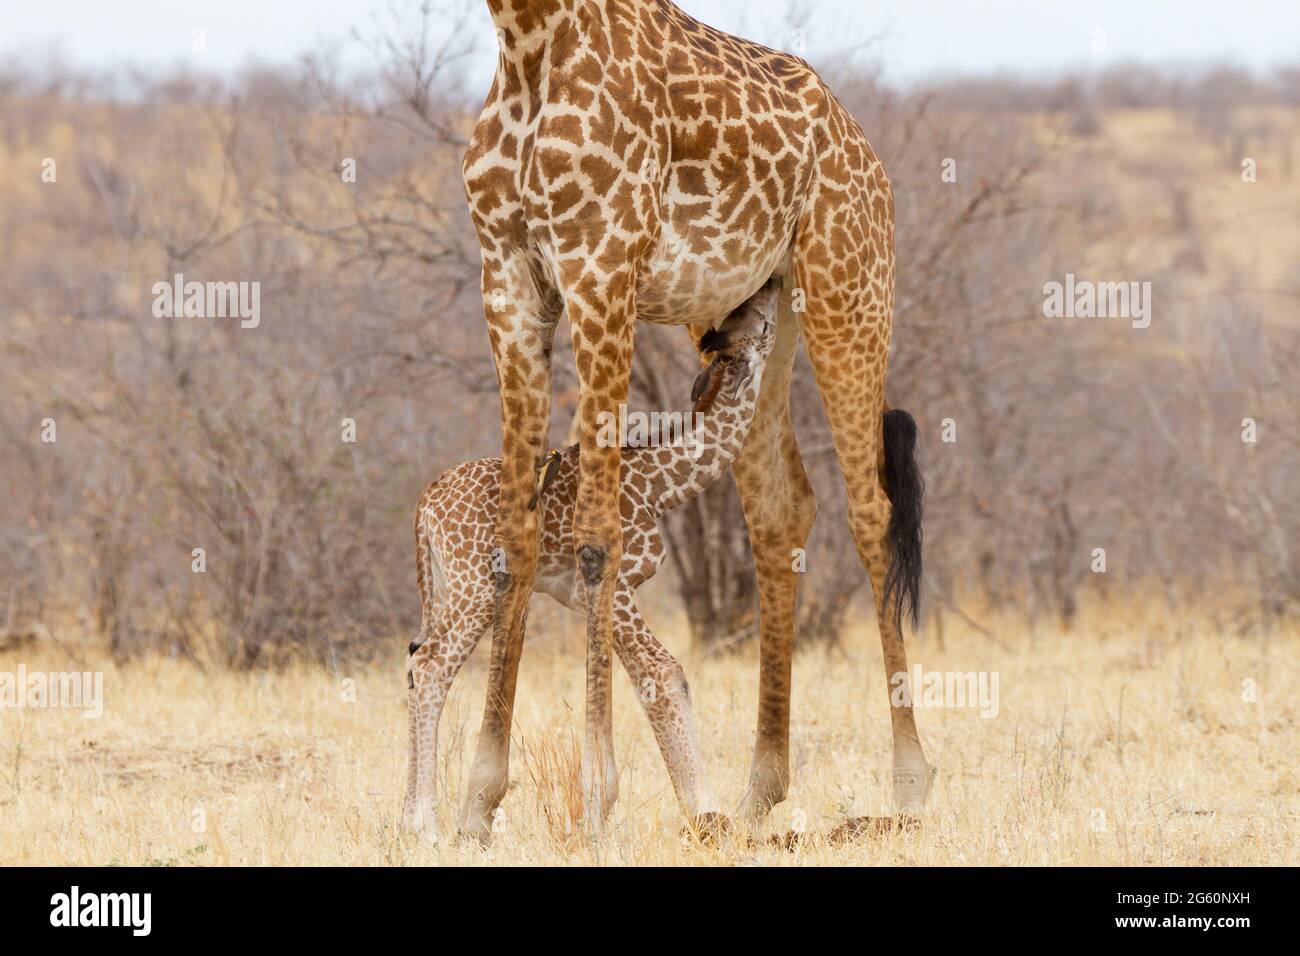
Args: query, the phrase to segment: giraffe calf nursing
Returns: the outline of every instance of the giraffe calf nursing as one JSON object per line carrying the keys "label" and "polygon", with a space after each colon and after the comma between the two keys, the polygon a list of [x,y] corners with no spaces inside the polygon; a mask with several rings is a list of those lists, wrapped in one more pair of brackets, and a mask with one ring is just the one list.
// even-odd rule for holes
{"label": "giraffe calf nursing", "polygon": [[[704,828],[717,819],[718,805],[704,775],[685,676],[680,665],[655,638],[635,605],[634,591],[656,573],[665,552],[657,520],[719,480],[743,447],[758,399],[764,367],[773,346],[779,282],[773,278],[697,344],[712,360],[696,381],[692,395],[702,426],[688,444],[623,449],[620,493],[623,539],[614,600],[613,647],[629,676],[650,721],[678,799],[689,820]],[[438,839],[435,822],[437,729],[442,707],[455,676],[492,624],[500,585],[493,568],[501,458],[470,461],[445,473],[426,490],[418,509],[416,525],[418,578],[423,602],[420,637],[411,644],[408,665],[410,756],[404,823],[429,840]],[[552,455],[534,505],[540,510],[541,538],[533,590],[548,593],[566,607],[581,609],[586,606],[572,537],[579,478],[577,446]],[[461,822],[462,832],[486,840],[470,793]],[[606,812],[616,797],[617,777],[600,803]],[[613,767],[612,744],[604,762]]]}

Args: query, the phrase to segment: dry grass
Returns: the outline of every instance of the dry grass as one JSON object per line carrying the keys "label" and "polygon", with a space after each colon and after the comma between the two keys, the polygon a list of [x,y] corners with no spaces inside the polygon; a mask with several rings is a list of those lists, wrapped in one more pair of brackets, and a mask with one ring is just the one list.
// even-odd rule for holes
{"label": "dry grass", "polygon": [[[105,714],[95,721],[65,710],[0,711],[0,863],[119,864],[1272,864],[1297,862],[1300,784],[1296,719],[1300,638],[1293,627],[1264,638],[1226,637],[1210,624],[1150,616],[1096,614],[1072,635],[1001,631],[1011,653],[975,634],[949,628],[946,649],[915,642],[912,657],[928,670],[991,670],[1000,674],[1000,714],[983,720],[970,710],[923,710],[919,720],[938,774],[924,828],[837,848],[810,843],[793,853],[733,844],[715,850],[684,845],[679,814],[651,735],[624,680],[615,697],[622,794],[607,838],[598,844],[568,839],[582,694],[577,623],[538,613],[523,668],[510,791],[492,848],[423,846],[399,831],[405,760],[405,720],[400,638],[386,664],[346,675],[304,668],[277,674],[237,674],[159,659],[105,671]],[[851,815],[880,813],[888,809],[888,720],[879,652],[869,625],[837,652],[811,650],[797,658],[793,788],[767,826],[780,833],[800,818],[822,833]],[[752,732],[756,669],[753,650],[728,659],[685,659],[702,728],[706,761],[726,802],[741,793]],[[482,647],[454,690],[443,723],[441,830],[450,834],[481,711],[486,648]],[[0,654],[0,671],[72,669],[69,655],[51,644]],[[1242,700],[1246,678],[1258,685],[1257,701]],[[355,702],[346,702],[345,678],[355,679]]]}

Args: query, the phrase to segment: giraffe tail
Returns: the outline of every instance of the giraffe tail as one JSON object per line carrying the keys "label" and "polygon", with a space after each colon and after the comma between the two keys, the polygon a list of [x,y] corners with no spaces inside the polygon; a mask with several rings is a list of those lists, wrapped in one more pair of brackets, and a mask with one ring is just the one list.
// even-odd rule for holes
{"label": "giraffe tail", "polygon": [[915,630],[918,625],[922,566],[922,511],[924,484],[916,459],[917,427],[912,415],[900,409],[890,409],[883,415],[884,483],[892,508],[889,530],[891,557],[885,580],[885,607],[892,607],[895,627],[901,631],[905,613]]}
{"label": "giraffe tail", "polygon": [[[432,544],[425,510],[435,507],[436,499],[431,498],[441,480],[441,476],[426,492],[417,510],[415,525],[415,539],[416,575],[421,604],[421,623],[418,636],[408,646],[408,666],[411,658],[432,633],[438,600],[437,588],[440,571],[437,561],[437,555]],[[408,684],[412,683],[408,673]]]}

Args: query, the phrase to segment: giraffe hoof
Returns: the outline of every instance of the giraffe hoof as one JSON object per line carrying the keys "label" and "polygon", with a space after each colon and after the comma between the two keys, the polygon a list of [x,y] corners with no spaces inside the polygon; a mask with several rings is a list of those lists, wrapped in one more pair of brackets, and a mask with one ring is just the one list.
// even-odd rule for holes
{"label": "giraffe hoof", "polygon": [[491,844],[491,829],[481,831],[463,827],[457,832],[456,845],[461,846],[469,846],[485,849]]}
{"label": "giraffe hoof", "polygon": [[700,814],[688,821],[682,832],[683,838],[700,845],[715,847],[724,839],[734,833],[735,829],[729,818],[720,812],[709,811]]}
{"label": "giraffe hoof", "polygon": [[741,802],[743,816],[753,827],[761,824],[775,806],[785,801],[788,790],[788,775],[784,773],[766,772],[753,774]]}
{"label": "giraffe hoof", "polygon": [[918,768],[896,768],[893,773],[894,805],[900,816],[913,816],[920,813],[925,805],[934,775],[933,768],[927,766]]}
{"label": "giraffe hoof", "polygon": [[463,817],[459,826],[455,842],[459,846],[477,846],[481,848],[487,848],[491,843],[493,831],[490,818],[478,812],[467,811]]}
{"label": "giraffe hoof", "polygon": [[403,826],[406,831],[417,836],[422,843],[435,847],[439,842],[439,836],[431,807],[417,804],[406,807],[403,817]]}

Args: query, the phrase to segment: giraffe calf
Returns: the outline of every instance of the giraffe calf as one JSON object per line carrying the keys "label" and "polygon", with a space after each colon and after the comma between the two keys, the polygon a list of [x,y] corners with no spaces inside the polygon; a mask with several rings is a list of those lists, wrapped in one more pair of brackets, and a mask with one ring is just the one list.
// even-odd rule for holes
{"label": "giraffe calf", "polygon": [[[623,540],[614,605],[613,644],[648,716],[680,804],[690,821],[718,819],[718,804],[704,775],[685,675],[677,660],[655,639],[634,602],[634,591],[657,572],[665,552],[657,521],[665,513],[698,495],[724,474],[744,444],[758,398],[763,370],[774,340],[779,280],[774,278],[698,342],[701,352],[713,357],[692,388],[696,426],[685,443],[623,448],[620,492]],[[469,461],[446,472],[424,492],[416,517],[417,573],[422,599],[422,624],[408,658],[409,770],[403,822],[428,840],[435,841],[437,727],[453,679],[493,623],[498,591],[493,562],[501,458]],[[570,608],[583,609],[583,584],[574,552],[573,529],[579,474],[576,445],[547,459],[535,505],[541,509],[539,555],[533,586]],[[486,841],[488,820],[506,791],[506,769],[502,766],[492,783],[469,794],[461,822],[462,832]],[[612,752],[605,756],[610,773],[604,806],[612,805],[617,789]]]}

